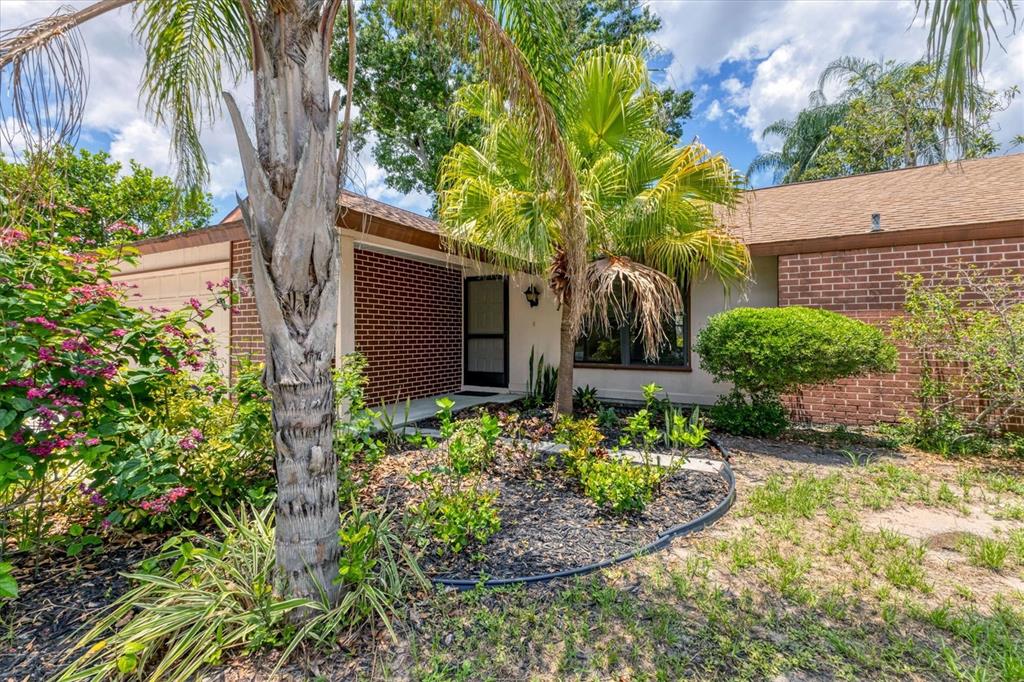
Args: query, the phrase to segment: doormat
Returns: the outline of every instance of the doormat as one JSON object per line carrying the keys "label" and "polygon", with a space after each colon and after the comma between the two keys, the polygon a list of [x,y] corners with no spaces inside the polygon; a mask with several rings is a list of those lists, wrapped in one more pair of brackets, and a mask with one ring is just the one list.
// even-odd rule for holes
{"label": "doormat", "polygon": [[458,396],[477,397],[486,397],[498,395],[498,392],[490,392],[480,391],[466,390],[455,393],[454,395]]}

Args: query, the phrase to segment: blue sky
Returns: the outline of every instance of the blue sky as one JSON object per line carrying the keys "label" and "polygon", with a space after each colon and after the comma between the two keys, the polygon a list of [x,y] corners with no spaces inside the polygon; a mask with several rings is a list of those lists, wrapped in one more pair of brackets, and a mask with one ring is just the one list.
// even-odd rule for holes
{"label": "blue sky", "polygon": [[[649,3],[664,23],[655,39],[665,52],[655,65],[657,81],[695,90],[693,118],[685,124],[685,137],[695,136],[714,151],[722,153],[742,172],[756,154],[773,148],[779,140],[761,140],[760,130],[778,118],[790,118],[803,108],[821,70],[834,58],[847,55],[877,59],[916,59],[924,52],[925,32],[916,20],[913,0],[657,0]],[[166,131],[152,124],[138,101],[138,77],[145,56],[131,36],[131,11],[121,10],[86,26],[82,32],[89,51],[91,82],[80,145],[91,150],[104,150],[126,165],[133,158],[165,175],[174,173]],[[220,119],[202,134],[211,168],[210,189],[220,217],[235,205],[235,192],[244,192],[234,138],[227,121]],[[1024,85],[1024,30],[1003,39],[1006,52],[994,46],[986,64],[986,86],[995,89]],[[429,196],[403,195],[386,186],[385,177],[366,152],[357,157],[355,189],[378,199],[422,213],[431,206]],[[0,31],[49,14],[67,2],[44,0],[0,0]],[[1024,98],[1023,94],[995,118],[997,140],[1004,143],[1024,130]],[[248,82],[232,88],[244,112],[251,103]],[[754,177],[755,187],[768,183],[768,177]]]}

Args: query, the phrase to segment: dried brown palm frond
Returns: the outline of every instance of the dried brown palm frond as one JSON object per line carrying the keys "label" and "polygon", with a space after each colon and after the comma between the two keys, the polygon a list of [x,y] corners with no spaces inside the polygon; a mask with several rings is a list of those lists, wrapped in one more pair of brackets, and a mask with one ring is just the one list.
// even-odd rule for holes
{"label": "dried brown palm frond", "polygon": [[89,80],[88,57],[78,26],[89,19],[126,4],[131,0],[103,0],[78,11],[61,8],[49,16],[31,24],[6,30],[0,33],[0,133],[7,148],[14,153],[23,148],[33,152],[46,152],[63,143],[75,143],[79,134]]}
{"label": "dried brown palm frond", "polygon": [[659,349],[667,340],[664,321],[683,312],[683,302],[679,287],[673,279],[658,270],[623,257],[607,256],[590,264],[587,270],[585,309],[587,327],[603,334],[611,333],[621,320],[631,320],[644,347],[645,357],[650,360],[657,358]]}

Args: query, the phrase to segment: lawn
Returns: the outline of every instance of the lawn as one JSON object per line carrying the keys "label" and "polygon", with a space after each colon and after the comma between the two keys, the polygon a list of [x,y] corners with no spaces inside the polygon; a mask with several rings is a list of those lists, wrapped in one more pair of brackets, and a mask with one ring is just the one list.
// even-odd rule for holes
{"label": "lawn", "polygon": [[[1024,465],[975,459],[958,462],[916,452],[897,452],[818,431],[785,442],[731,438],[739,498],[732,512],[708,531],[675,541],[669,549],[583,579],[551,583],[543,587],[438,592],[413,603],[397,625],[397,642],[382,633],[365,635],[348,650],[329,657],[313,656],[290,679],[542,680],[565,679],[668,680],[691,679],[925,679],[1022,680],[1024,670]],[[251,658],[228,666],[226,680],[250,680],[273,661]]]}

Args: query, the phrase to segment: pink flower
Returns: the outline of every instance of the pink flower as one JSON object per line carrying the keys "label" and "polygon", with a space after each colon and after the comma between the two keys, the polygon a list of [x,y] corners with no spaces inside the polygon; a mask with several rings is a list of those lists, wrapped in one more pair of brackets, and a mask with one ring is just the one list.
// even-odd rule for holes
{"label": "pink flower", "polygon": [[6,228],[0,231],[0,246],[6,247],[10,247],[28,238],[27,233],[13,228]]}
{"label": "pink flower", "polygon": [[96,437],[92,437],[85,439],[84,443],[88,446],[95,446],[100,444],[100,439]]}
{"label": "pink flower", "polygon": [[37,354],[38,358],[41,362],[46,363],[56,364],[58,360],[53,349],[47,346],[42,346],[38,349]]}
{"label": "pink flower", "polygon": [[67,208],[73,212],[79,215],[89,215],[90,209],[86,207],[77,206],[72,204],[68,204]]}
{"label": "pink flower", "polygon": [[42,389],[33,387],[28,389],[26,396],[28,399],[32,400],[45,398],[48,392]]}
{"label": "pink flower", "polygon": [[127,334],[127,330],[120,328],[118,328],[111,331],[111,335],[117,338],[121,338]]}
{"label": "pink flower", "polygon": [[42,316],[36,316],[34,317],[29,317],[25,318],[25,322],[37,324],[48,330],[55,330],[59,326],[54,322]]}

